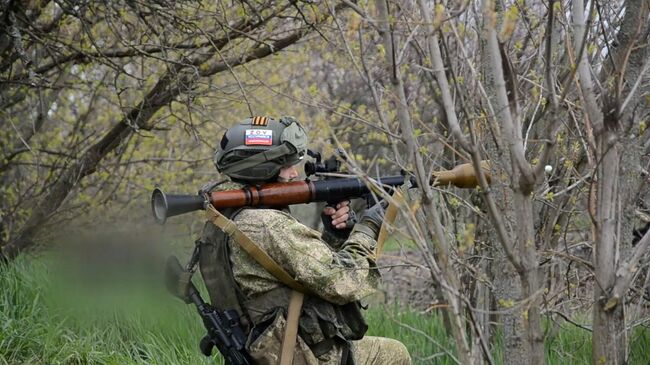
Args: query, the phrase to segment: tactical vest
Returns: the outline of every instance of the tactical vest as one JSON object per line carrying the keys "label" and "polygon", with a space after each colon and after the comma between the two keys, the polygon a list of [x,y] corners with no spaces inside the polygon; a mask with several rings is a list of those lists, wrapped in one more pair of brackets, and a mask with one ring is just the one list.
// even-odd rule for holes
{"label": "tactical vest", "polygon": [[[199,247],[199,262],[200,270],[209,293],[212,305],[221,310],[234,309],[239,313],[244,330],[253,337],[262,332],[265,325],[272,320],[279,308],[286,315],[292,289],[283,286],[253,298],[246,298],[234,278],[230,256],[230,244],[236,244],[222,231],[211,223],[207,222],[197,243]],[[333,304],[320,298],[306,295],[300,316],[298,334],[310,348],[316,357],[323,355],[337,345],[343,348],[341,363],[349,365],[354,363],[349,350],[349,341],[362,339],[368,327],[361,313],[359,302],[353,302],[342,306]],[[221,212],[233,221],[243,209],[234,210],[230,209]]]}

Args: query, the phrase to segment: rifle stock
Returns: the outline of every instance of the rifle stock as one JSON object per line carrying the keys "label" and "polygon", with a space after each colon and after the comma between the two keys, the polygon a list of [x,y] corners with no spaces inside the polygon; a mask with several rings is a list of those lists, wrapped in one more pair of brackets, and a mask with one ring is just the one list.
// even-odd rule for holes
{"label": "rifle stock", "polygon": [[[316,202],[339,201],[366,196],[372,192],[360,178],[343,178],[337,179],[310,181],[299,181],[283,183],[270,183],[257,186],[247,186],[242,189],[212,192],[208,194],[188,195],[165,195],[159,187],[155,189],[151,198],[153,215],[158,223],[163,224],[168,217],[206,208],[206,204],[211,204],[215,209],[234,208],[249,206],[261,206],[276,207]],[[439,186],[452,185],[462,188],[472,188],[478,186],[477,176],[471,164],[462,164],[451,170],[435,172],[430,181],[432,185]],[[387,190],[403,185],[407,178],[401,175],[377,178],[378,182]],[[484,160],[481,165],[489,181],[488,163]],[[410,178],[412,186],[416,186],[414,179]]]}

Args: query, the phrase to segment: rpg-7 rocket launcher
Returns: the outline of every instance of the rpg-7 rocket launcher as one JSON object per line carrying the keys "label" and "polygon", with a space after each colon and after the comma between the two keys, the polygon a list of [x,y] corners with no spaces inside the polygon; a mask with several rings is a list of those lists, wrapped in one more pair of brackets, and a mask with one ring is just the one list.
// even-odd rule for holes
{"label": "rpg-7 rocket launcher", "polygon": [[[198,210],[204,210],[208,203],[216,209],[233,208],[248,206],[257,206],[278,207],[315,202],[335,202],[367,196],[372,193],[361,178],[339,178],[313,181],[309,180],[302,181],[269,183],[256,186],[247,186],[242,189],[221,191],[206,193],[201,192],[196,195],[185,195],[165,194],[159,187],[154,190],[151,198],[153,215],[158,223],[163,224],[170,217]],[[430,182],[434,186],[453,185],[460,188],[473,188],[478,186],[478,178],[471,164],[467,163],[456,166],[451,170],[434,172]],[[408,180],[412,186],[416,186],[415,179],[401,175],[376,178],[377,182],[387,190],[404,184]],[[317,162],[305,167],[310,173],[335,172],[339,165],[335,164],[332,159],[328,159],[325,163],[321,163],[318,155]],[[489,183],[490,178],[487,161],[482,161],[482,167]]]}

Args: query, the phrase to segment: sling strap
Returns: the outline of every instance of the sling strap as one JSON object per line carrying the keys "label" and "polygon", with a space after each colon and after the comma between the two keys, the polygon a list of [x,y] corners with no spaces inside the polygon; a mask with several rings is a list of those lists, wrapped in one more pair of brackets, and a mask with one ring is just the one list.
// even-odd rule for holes
{"label": "sling strap", "polygon": [[300,284],[251,239],[240,230],[233,221],[229,219],[218,211],[209,203],[206,209],[208,220],[223,231],[236,242],[268,272],[289,287],[293,289],[289,305],[287,317],[287,323],[282,343],[282,348],[280,360],[280,365],[291,365],[297,338],[298,324],[304,298],[304,293],[308,292],[304,285]]}
{"label": "sling strap", "polygon": [[294,290],[292,292],[287,315],[287,324],[283,338],[280,361],[280,365],[291,365],[293,361],[295,345],[296,345],[299,319],[304,298],[304,293]]}

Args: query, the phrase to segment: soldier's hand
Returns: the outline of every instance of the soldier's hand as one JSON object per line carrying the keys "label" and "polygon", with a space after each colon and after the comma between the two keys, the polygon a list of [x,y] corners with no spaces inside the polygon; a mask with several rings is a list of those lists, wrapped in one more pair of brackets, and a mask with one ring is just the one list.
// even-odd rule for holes
{"label": "soldier's hand", "polygon": [[345,201],[339,202],[336,207],[326,206],[323,211],[323,214],[330,217],[332,219],[331,224],[335,228],[340,230],[348,228],[348,221],[351,216],[350,206],[349,208],[350,201]]}
{"label": "soldier's hand", "polygon": [[377,235],[381,228],[383,222],[385,209],[388,207],[388,203],[384,200],[382,200],[366,210],[362,216],[359,223],[365,225],[373,230]]}

